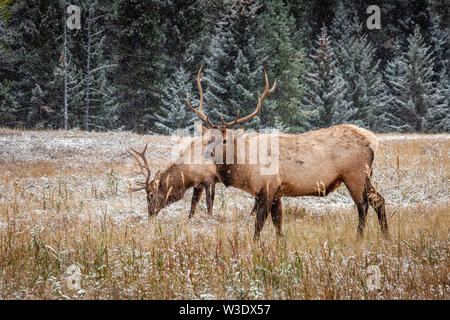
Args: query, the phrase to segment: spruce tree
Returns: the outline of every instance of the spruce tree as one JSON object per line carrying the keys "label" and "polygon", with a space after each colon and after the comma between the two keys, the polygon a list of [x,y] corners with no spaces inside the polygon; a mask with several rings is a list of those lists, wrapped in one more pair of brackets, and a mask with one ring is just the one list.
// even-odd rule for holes
{"label": "spruce tree", "polygon": [[[300,80],[304,73],[304,54],[303,49],[294,19],[289,14],[289,7],[284,4],[282,0],[265,1],[264,12],[258,21],[259,34],[258,41],[262,45],[261,54],[265,60],[264,67],[268,72],[272,81],[277,80],[277,88],[264,105],[264,110],[260,115],[265,126],[275,126],[284,131],[293,132],[301,132],[305,130],[305,114],[301,104],[302,98],[304,93],[305,87]],[[297,43],[292,41],[297,38]]]}
{"label": "spruce tree", "polygon": [[9,18],[3,22],[0,38],[1,55],[0,60],[0,87],[1,85],[0,101],[10,101],[6,107],[7,102],[1,103],[13,113],[5,125],[14,125],[32,128],[39,124],[45,126],[55,122],[45,109],[30,103],[35,85],[39,84],[42,92],[44,105],[51,106],[51,102],[56,93],[50,84],[53,77],[53,70],[58,63],[60,54],[57,37],[62,33],[62,24],[58,22],[63,11],[59,3],[53,6],[49,6],[44,3],[26,0],[28,1],[14,1],[8,5]]}
{"label": "spruce tree", "polygon": [[165,86],[167,76],[165,72],[167,67],[169,49],[165,45],[167,40],[163,30],[165,26],[161,23],[165,18],[161,16],[162,1],[156,0],[133,2],[125,0],[112,0],[112,9],[106,15],[110,33],[109,44],[114,47],[113,62],[119,65],[112,69],[110,77],[114,80],[112,84],[119,94],[118,101],[120,105],[119,116],[123,129],[147,132],[152,129],[155,119],[154,115],[161,103],[162,90]]}
{"label": "spruce tree", "polygon": [[[6,79],[0,81],[0,126],[8,126],[12,127],[14,126],[21,125],[17,121],[17,113],[19,109],[19,105],[15,97],[11,92],[11,86],[10,82]],[[13,54],[10,48],[5,43],[0,40],[0,75],[5,75],[8,73],[13,71],[11,67],[13,60]],[[5,5],[0,7],[0,33],[6,32],[4,24],[6,22],[7,12],[7,6],[5,2]]]}
{"label": "spruce tree", "polygon": [[435,59],[435,75],[434,79],[437,80],[442,71],[446,72],[448,78],[450,76],[450,67],[448,67],[450,62],[450,30],[449,26],[443,27],[442,16],[432,10],[432,8],[429,8],[428,12],[430,23],[427,31],[427,35],[433,51],[433,55]]}
{"label": "spruce tree", "polygon": [[11,92],[11,87],[7,81],[2,81],[4,82],[0,82],[0,126],[16,127],[20,127],[24,124],[20,122],[19,123],[17,114],[20,108],[19,104],[14,96]]}
{"label": "spruce tree", "polygon": [[1,27],[2,22],[6,22],[11,16],[10,6],[14,0],[2,0],[0,3],[0,32],[2,29],[2,25]]}
{"label": "spruce tree", "polygon": [[432,80],[433,75],[434,61],[430,48],[424,41],[418,26],[416,26],[413,33],[407,38],[408,46],[407,51],[397,56],[388,64],[385,75],[387,79],[391,94],[391,100],[390,104],[385,112],[385,116],[387,120],[387,127],[392,130],[404,132],[423,132],[428,128],[426,115],[433,106],[437,97],[435,88],[437,84]]}
{"label": "spruce tree", "polygon": [[438,80],[436,90],[435,97],[435,101],[432,107],[427,110],[427,130],[434,133],[439,132],[450,132],[450,80],[445,69],[443,69]]}
{"label": "spruce tree", "polygon": [[169,134],[178,129],[185,129],[192,130],[193,128],[194,122],[198,121],[197,115],[189,109],[186,103],[186,95],[188,92],[191,105],[196,108],[198,104],[198,100],[193,97],[193,89],[191,83],[191,75],[186,72],[183,67],[180,67],[174,74],[163,91],[163,96],[160,109],[156,114],[155,129],[151,131],[164,134]]}
{"label": "spruce tree", "polygon": [[47,96],[53,97],[46,102],[46,94],[37,83],[32,92],[31,104],[34,110],[43,109],[46,113],[45,115],[52,118],[52,121],[46,124],[46,118],[44,117],[36,126],[40,128],[44,127],[70,129],[78,126],[78,110],[82,107],[83,103],[82,98],[83,94],[82,73],[76,46],[80,39],[80,33],[78,29],[70,30],[67,26],[66,22],[67,16],[66,10],[68,3],[64,0],[60,0],[60,6],[61,10],[58,22],[61,26],[61,34],[57,36],[58,45],[55,49],[60,53],[56,64],[53,69],[53,75],[49,83],[51,89],[48,91]]}
{"label": "spruce tree", "polygon": [[338,67],[346,84],[345,100],[349,102],[351,108],[357,111],[350,120],[354,123],[373,130],[377,130],[379,125],[378,116],[384,109],[388,100],[386,96],[387,89],[383,81],[382,75],[379,71],[379,61],[376,60],[376,51],[374,47],[368,40],[367,35],[363,32],[364,28],[356,15],[351,16],[341,2],[337,9],[336,15],[333,21],[331,29],[334,41],[332,45],[335,55]]}
{"label": "spruce tree", "polygon": [[[264,57],[260,55],[255,36],[257,13],[260,6],[259,1],[225,0],[220,16],[220,20],[216,23],[214,35],[211,40],[206,59],[205,74],[205,96],[206,110],[212,123],[220,123],[221,115],[226,122],[234,120],[238,110],[242,116],[251,113],[257,105],[258,97],[264,87],[264,76],[263,69]],[[247,127],[258,129],[261,125],[260,118],[257,116],[244,125]]]}
{"label": "spruce tree", "polygon": [[331,41],[328,35],[327,28],[323,27],[317,43],[318,48],[314,48],[314,52],[311,56],[311,63],[310,70],[306,76],[306,80],[308,87],[305,96],[304,103],[305,107],[309,114],[308,127],[312,129],[322,128],[350,121],[356,112],[345,99],[346,90],[344,81],[337,68],[333,50],[331,46]]}
{"label": "spruce tree", "polygon": [[83,127],[85,130],[96,129],[104,130],[109,127],[113,127],[117,119],[118,104],[114,87],[107,79],[107,74],[111,69],[117,65],[110,62],[104,55],[104,50],[106,39],[103,14],[99,9],[100,6],[97,0],[82,0],[82,10],[84,12],[85,33],[83,38],[84,42],[84,51],[82,56],[84,59],[78,61],[83,69],[84,103],[81,111],[83,120]]}
{"label": "spruce tree", "polygon": [[206,10],[210,2],[201,0],[185,0],[181,1],[165,1],[161,3],[161,16],[165,18],[161,20],[161,28],[166,38],[166,42],[164,48],[160,48],[168,55],[169,60],[166,66],[166,74],[169,77],[181,67],[187,72],[196,74],[200,65],[204,64],[204,58],[210,37],[209,31],[206,24],[205,17],[207,14]]}

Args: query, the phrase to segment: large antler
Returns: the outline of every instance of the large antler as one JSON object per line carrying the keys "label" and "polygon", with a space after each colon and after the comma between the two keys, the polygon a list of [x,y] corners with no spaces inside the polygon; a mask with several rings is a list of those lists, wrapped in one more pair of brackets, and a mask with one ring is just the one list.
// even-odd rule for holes
{"label": "large antler", "polygon": [[190,109],[197,114],[197,115],[209,128],[213,128],[217,127],[210,122],[207,115],[204,114],[203,109],[203,93],[201,85],[201,79],[200,77],[203,66],[201,66],[198,73],[197,80],[200,98],[200,103],[198,109],[199,110],[194,109],[190,104],[189,99],[189,93],[187,93],[187,104]]}
{"label": "large antler", "polygon": [[[148,188],[150,179],[151,173],[149,166],[149,165],[145,156],[145,153],[147,149],[148,144],[146,144],[144,150],[141,152],[139,152],[130,147],[130,150],[127,151],[136,161],[141,169],[145,169],[147,172],[146,179],[144,182],[136,181],[136,183],[141,186],[140,187],[131,189],[133,192]],[[142,160],[142,162],[141,162],[138,157],[139,155]]]}
{"label": "large antler", "polygon": [[276,84],[276,79],[271,89],[269,89],[269,83],[266,71],[265,73],[265,90],[262,95],[258,100],[258,103],[256,108],[253,113],[242,118],[239,118],[239,109],[238,111],[235,120],[230,122],[225,122],[221,116],[221,120],[222,122],[224,127],[228,128],[235,125],[249,120],[254,117],[260,112],[262,104],[266,97],[275,90]]}
{"label": "large antler", "polygon": [[[269,89],[269,83],[266,71],[265,74],[265,90],[262,95],[258,100],[257,106],[253,113],[242,118],[239,118],[239,109],[238,111],[235,120],[230,122],[225,122],[222,116],[220,116],[222,123],[222,128],[229,128],[237,124],[247,121],[256,116],[260,112],[262,104],[268,94],[272,93],[275,89],[276,85],[276,79],[271,89]],[[187,104],[190,109],[195,112],[200,119],[210,128],[219,128],[219,126],[213,124],[209,121],[208,116],[204,114],[203,109],[203,93],[201,85],[201,80],[200,76],[203,66],[201,66],[198,73],[197,80],[200,96],[200,104],[198,110],[194,109],[190,104],[189,99],[189,94],[187,94]]]}

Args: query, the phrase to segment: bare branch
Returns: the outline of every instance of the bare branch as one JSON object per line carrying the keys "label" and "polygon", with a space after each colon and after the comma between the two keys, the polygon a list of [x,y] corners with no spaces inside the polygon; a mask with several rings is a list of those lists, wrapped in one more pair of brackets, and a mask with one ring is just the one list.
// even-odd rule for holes
{"label": "bare branch", "polygon": [[92,73],[102,69],[110,67],[114,67],[118,65],[116,64],[113,64],[109,65],[103,66],[90,70],[89,73]]}

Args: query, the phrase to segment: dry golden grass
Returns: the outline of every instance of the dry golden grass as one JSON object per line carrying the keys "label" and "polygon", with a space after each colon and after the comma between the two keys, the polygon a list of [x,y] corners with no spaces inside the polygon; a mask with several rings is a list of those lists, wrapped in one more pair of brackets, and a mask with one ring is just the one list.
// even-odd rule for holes
{"label": "dry golden grass", "polygon": [[[344,187],[326,198],[284,199],[284,239],[276,240],[274,228],[269,217],[263,230],[260,243],[253,242],[254,218],[249,216],[254,201],[242,191],[218,187],[213,218],[205,213],[203,200],[195,217],[189,221],[187,216],[191,192],[181,201],[164,210],[155,219],[147,220],[144,194],[136,194],[131,197],[127,189],[133,175],[133,161],[123,153],[127,144],[138,146],[149,141],[158,152],[150,156],[155,167],[163,163],[162,159],[171,146],[168,138],[133,135],[129,133],[100,134],[58,131],[31,132],[0,129],[0,298],[5,299],[334,299],[448,299],[450,292],[450,251],[449,154],[450,138],[431,136],[408,139],[401,136],[382,135],[381,151],[377,154],[373,181],[386,200],[391,241],[382,241],[375,213],[370,210],[364,241],[356,242],[357,215]],[[81,269],[81,290],[69,290],[67,268],[76,263]],[[368,266],[377,265],[381,273],[379,290],[367,287]],[[90,140],[96,141],[96,147],[90,148]],[[73,144],[60,143],[67,140]]]}

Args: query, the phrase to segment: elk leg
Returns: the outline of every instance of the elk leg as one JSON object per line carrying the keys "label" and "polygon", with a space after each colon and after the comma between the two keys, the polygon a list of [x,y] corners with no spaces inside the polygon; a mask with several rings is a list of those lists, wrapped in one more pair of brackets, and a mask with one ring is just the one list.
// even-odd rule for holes
{"label": "elk leg", "polygon": [[202,194],[204,187],[202,184],[200,184],[193,188],[193,194],[191,202],[191,207],[189,215],[189,218],[192,218],[196,210],[197,206]]}
{"label": "elk leg", "polygon": [[367,218],[368,208],[367,196],[365,195],[364,194],[362,200],[355,202],[357,207],[359,219],[358,222],[357,235],[360,240],[363,236],[363,232],[365,228]]}
{"label": "elk leg", "polygon": [[269,213],[269,205],[270,205],[272,201],[270,201],[269,203],[267,194],[263,191],[259,194],[257,202],[258,202],[258,209],[256,213],[255,226],[255,230],[254,239],[255,241],[259,240],[260,236],[260,233],[263,227]]}
{"label": "elk leg", "polygon": [[258,209],[258,201],[255,197],[255,202],[250,214],[251,215],[257,214],[256,213]]}
{"label": "elk leg", "polygon": [[385,209],[385,202],[384,198],[378,193],[372,185],[369,179],[367,177],[366,184],[366,188],[367,192],[368,202],[372,208],[376,211],[378,218],[379,224],[383,235],[387,240],[389,236],[387,220]]}
{"label": "elk leg", "polygon": [[349,191],[352,198],[357,208],[358,213],[358,217],[357,238],[360,239],[362,238],[366,223],[367,218],[368,206],[368,199],[365,184],[366,177],[362,175],[353,175],[349,176],[343,176],[344,183]]}
{"label": "elk leg", "polygon": [[211,215],[212,215],[213,206],[214,202],[215,190],[215,184],[213,183],[205,183],[206,198],[207,210],[208,214]]}
{"label": "elk leg", "polygon": [[276,198],[272,203],[271,211],[271,215],[273,223],[276,229],[277,236],[280,237],[282,236],[282,205],[281,200],[280,198]]}

